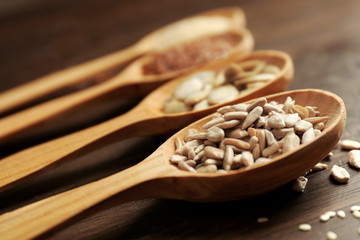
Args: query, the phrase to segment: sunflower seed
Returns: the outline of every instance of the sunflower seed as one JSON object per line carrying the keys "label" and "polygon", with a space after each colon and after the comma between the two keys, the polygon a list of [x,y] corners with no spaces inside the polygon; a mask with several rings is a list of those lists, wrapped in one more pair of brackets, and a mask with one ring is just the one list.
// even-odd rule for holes
{"label": "sunflower seed", "polygon": [[178,163],[182,161],[188,160],[187,159],[187,157],[180,155],[174,154],[176,155],[172,155],[170,159],[171,163],[177,164]]}
{"label": "sunflower seed", "polygon": [[214,118],[202,126],[202,128],[207,129],[211,127],[216,125],[217,124],[225,122],[225,119],[221,117],[217,117],[215,118]]}
{"label": "sunflower seed", "polygon": [[284,138],[287,134],[292,133],[294,133],[294,128],[285,128],[281,129],[274,129],[271,131],[276,139],[280,139]]}
{"label": "sunflower seed", "polygon": [[323,122],[319,122],[319,123],[314,124],[314,129],[317,129],[321,131],[324,129],[325,125]]}
{"label": "sunflower seed", "polygon": [[360,211],[360,206],[358,205],[354,205],[350,208],[351,212],[357,211]]}
{"label": "sunflower seed", "polygon": [[254,164],[254,159],[252,154],[250,154],[252,153],[248,151],[244,151],[243,153],[242,151],[242,163],[247,167],[248,167]]}
{"label": "sunflower seed", "polygon": [[227,171],[229,171],[231,168],[231,166],[233,162],[234,156],[234,152],[233,148],[229,147],[231,146],[226,146],[225,151],[223,164],[223,168]]}
{"label": "sunflower seed", "polygon": [[287,113],[293,113],[293,112],[292,108],[295,102],[295,100],[294,102],[290,96],[288,96],[285,101],[283,105],[282,110],[286,112]]}
{"label": "sunflower seed", "polygon": [[225,106],[220,108],[216,111],[219,113],[224,114],[229,112],[233,112],[237,110],[234,109],[234,106]]}
{"label": "sunflower seed", "polygon": [[343,149],[352,150],[360,150],[360,142],[352,140],[342,140],[340,144],[341,144],[341,148]]}
{"label": "sunflower seed", "polygon": [[185,161],[188,165],[194,168],[196,166],[196,162],[193,160],[188,160],[186,161]]}
{"label": "sunflower seed", "polygon": [[216,126],[223,129],[227,129],[232,128],[238,125],[240,122],[241,121],[235,119],[233,120],[225,121],[225,122],[214,125]]}
{"label": "sunflower seed", "polygon": [[[205,151],[203,150],[201,151],[195,155],[193,159],[194,161],[198,161],[202,159],[205,155]],[[193,152],[196,153],[196,151]]]}
{"label": "sunflower seed", "polygon": [[339,210],[336,212],[338,217],[342,219],[343,219],[347,216],[346,215],[345,211],[341,210]]}
{"label": "sunflower seed", "polygon": [[302,137],[302,144],[305,144],[314,140],[315,139],[315,135],[314,130],[315,129],[311,128],[305,132],[304,133]]}
{"label": "sunflower seed", "polygon": [[223,116],[226,121],[237,119],[238,121],[238,119],[242,120],[246,118],[248,114],[248,113],[244,111],[240,111],[238,112],[229,112],[224,114]]}
{"label": "sunflower seed", "polygon": [[322,122],[322,123],[326,123],[328,121],[329,117],[325,116],[323,117],[317,117],[305,118],[304,120],[313,124],[316,124]]}
{"label": "sunflower seed", "polygon": [[210,92],[207,99],[210,105],[221,104],[219,103],[230,101],[238,97],[239,92],[235,86],[228,84],[227,84],[214,89]]}
{"label": "sunflower seed", "polygon": [[322,214],[320,217],[320,221],[325,222],[326,222],[330,219],[330,215],[326,214]]}
{"label": "sunflower seed", "polygon": [[269,104],[267,103],[265,104],[264,104],[263,108],[265,113],[269,113],[273,111],[276,112],[280,113],[284,113],[284,111],[279,107],[273,104]]}
{"label": "sunflower seed", "polygon": [[267,145],[270,146],[276,143],[277,141],[272,133],[273,132],[269,132],[271,131],[265,129],[264,131],[265,133]]}
{"label": "sunflower seed", "polygon": [[299,117],[298,113],[296,113],[292,114],[286,115],[284,120],[285,124],[285,125],[287,128],[294,127],[298,121],[299,122],[301,120],[300,115]]}
{"label": "sunflower seed", "polygon": [[283,143],[281,142],[277,142],[272,145],[266,148],[262,151],[262,156],[267,157],[268,157],[272,155],[278,151],[283,145]]}
{"label": "sunflower seed", "polygon": [[237,128],[232,130],[227,130],[226,135],[227,137],[232,138],[240,139],[245,137],[249,135],[247,131],[245,130],[239,129],[241,128]]}
{"label": "sunflower seed", "polygon": [[260,149],[261,153],[264,149],[266,144],[266,137],[265,130],[259,130],[256,132],[256,136],[258,139]]}
{"label": "sunflower seed", "polygon": [[358,168],[356,169],[360,169],[360,150],[351,150],[348,154],[349,164],[352,166]]}
{"label": "sunflower seed", "polygon": [[353,211],[352,213],[355,218],[360,218],[360,211]]}
{"label": "sunflower seed", "polygon": [[262,97],[258,99],[252,103],[247,106],[246,110],[247,112],[251,112],[254,108],[259,107],[263,107],[267,101],[266,98]]}
{"label": "sunflower seed", "polygon": [[207,159],[204,163],[206,165],[214,165],[219,166],[223,164],[224,163],[220,160],[211,159]]}
{"label": "sunflower seed", "polygon": [[223,129],[222,129],[218,127],[214,126],[208,129],[207,129],[206,133],[206,137],[209,141],[214,142],[220,142],[225,137],[225,133]]}
{"label": "sunflower seed", "polygon": [[259,217],[257,220],[258,223],[264,223],[268,221],[268,218],[266,217]]}
{"label": "sunflower seed", "polygon": [[178,167],[183,170],[195,173],[196,171],[193,167],[189,166],[186,162],[182,161],[178,163]]}
{"label": "sunflower seed", "polygon": [[327,233],[327,239],[330,240],[336,240],[337,238],[337,234],[333,233],[335,232],[329,231]]}
{"label": "sunflower seed", "polygon": [[244,149],[246,150],[250,148],[250,144],[249,143],[238,139],[232,138],[226,138],[222,141],[224,141],[224,144],[229,145],[233,145],[239,148]]}
{"label": "sunflower seed", "polygon": [[311,123],[304,120],[301,120],[295,124],[295,129],[296,131],[305,132],[314,126]]}
{"label": "sunflower seed", "polygon": [[258,106],[251,110],[251,111],[246,118],[243,123],[241,127],[241,129],[244,129],[248,127],[258,119],[261,115],[263,111],[262,107]]}
{"label": "sunflower seed", "polygon": [[320,171],[328,168],[328,165],[323,163],[318,163],[312,168],[310,169],[313,171]]}
{"label": "sunflower seed", "polygon": [[307,109],[306,108],[299,105],[294,105],[293,104],[292,109],[295,113],[298,113],[301,119],[304,119],[308,117],[309,115],[309,113]]}
{"label": "sunflower seed", "polygon": [[218,171],[216,165],[211,164],[213,165],[208,165],[201,167],[196,170],[199,173],[214,173]]}
{"label": "sunflower seed", "polygon": [[297,178],[293,183],[292,187],[293,191],[298,192],[304,192],[306,185],[308,181],[307,177],[301,176]]}
{"label": "sunflower seed", "polygon": [[315,117],[316,116],[316,112],[314,108],[310,106],[306,106],[305,108],[307,109],[309,114],[308,117]]}
{"label": "sunflower seed", "polygon": [[205,154],[208,158],[219,159],[223,159],[224,157],[224,151],[221,149],[215,148],[217,147],[208,146],[206,148],[205,146],[204,152],[205,150]]}
{"label": "sunflower seed", "polygon": [[268,119],[267,124],[269,128],[277,129],[281,129],[285,127],[285,122],[283,117],[279,115],[274,115],[272,116]]}
{"label": "sunflower seed", "polygon": [[342,183],[347,183],[349,181],[350,177],[349,173],[343,168],[336,165],[334,165],[331,170],[331,175],[337,182]]}
{"label": "sunflower seed", "polygon": [[306,232],[311,230],[312,228],[310,224],[300,224],[298,228],[299,228],[299,230]]}
{"label": "sunflower seed", "polygon": [[330,216],[330,218],[334,218],[336,216],[336,212],[334,211],[328,211],[324,214],[326,214]]}

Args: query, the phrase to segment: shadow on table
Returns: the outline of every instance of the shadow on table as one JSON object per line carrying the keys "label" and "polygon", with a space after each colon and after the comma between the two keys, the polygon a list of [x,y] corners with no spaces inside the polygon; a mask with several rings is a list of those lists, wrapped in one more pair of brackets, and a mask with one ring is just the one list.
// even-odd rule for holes
{"label": "shadow on table", "polygon": [[[71,161],[63,164],[43,173],[28,179],[0,193],[0,212],[3,213],[56,194],[61,192],[66,191],[85,184],[105,177],[125,169],[136,164],[144,159],[152,153],[165,139],[161,137],[135,137],[125,140],[116,142],[98,149],[92,151],[78,158]],[[138,151],[140,147],[143,151]]]}
{"label": "shadow on table", "polygon": [[[247,235],[251,236],[261,228],[263,230],[275,223],[275,216],[282,212],[288,206],[294,205],[298,200],[298,194],[292,192],[290,185],[286,185],[278,189],[258,197],[237,201],[217,203],[194,203],[175,200],[153,199],[149,199],[127,202],[132,200],[125,197],[132,195],[131,191],[136,191],[136,189],[128,190],[89,209],[59,226],[42,235],[39,239],[64,239],[73,235],[76,230],[76,239],[167,239],[212,238],[227,239],[236,236],[242,236],[245,240]],[[257,223],[257,217],[268,217],[270,220],[266,223]]]}

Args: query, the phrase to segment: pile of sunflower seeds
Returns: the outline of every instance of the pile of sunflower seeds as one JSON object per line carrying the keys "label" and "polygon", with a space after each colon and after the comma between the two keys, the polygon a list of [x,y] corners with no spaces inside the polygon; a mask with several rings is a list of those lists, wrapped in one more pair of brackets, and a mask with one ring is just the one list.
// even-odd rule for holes
{"label": "pile of sunflower seeds", "polygon": [[220,108],[203,127],[204,131],[199,132],[195,129],[189,129],[187,134],[184,139],[175,138],[175,153],[169,161],[180,169],[192,172],[216,172],[223,173],[245,167],[249,167],[259,163],[270,162],[274,157],[298,148],[300,144],[304,144],[312,141],[321,133],[328,119],[326,116],[319,116],[319,112],[316,111],[316,107],[296,105],[294,100],[288,97],[284,103],[273,102],[267,102],[266,98],[262,97],[250,104],[237,104]]}
{"label": "pile of sunflower seeds", "polygon": [[193,74],[175,88],[173,93],[164,104],[164,109],[162,110],[166,113],[175,113],[205,109],[211,106],[233,100],[241,96],[246,94],[254,89],[262,86],[268,81],[276,78],[280,71],[280,70],[277,66],[268,64],[264,61],[256,60],[249,60],[239,63],[234,63],[224,70],[217,74],[213,71],[204,71]]}

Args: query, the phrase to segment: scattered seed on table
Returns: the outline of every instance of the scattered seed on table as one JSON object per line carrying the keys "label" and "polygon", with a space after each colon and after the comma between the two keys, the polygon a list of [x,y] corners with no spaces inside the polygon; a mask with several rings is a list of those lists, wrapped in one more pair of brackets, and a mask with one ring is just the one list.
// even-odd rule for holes
{"label": "scattered seed on table", "polygon": [[343,219],[347,216],[346,215],[345,211],[341,210],[338,210],[337,212],[337,216],[342,219]]}
{"label": "scattered seed on table", "polygon": [[334,211],[327,211],[328,212],[324,213],[328,215],[332,218],[336,216],[336,212]]}
{"label": "scattered seed on table", "polygon": [[328,231],[327,234],[327,239],[330,240],[336,240],[337,238],[337,234],[331,231]]}
{"label": "scattered seed on table", "polygon": [[312,228],[310,224],[300,224],[298,228],[299,228],[299,230],[306,232],[310,231]]}
{"label": "scattered seed on table", "polygon": [[269,219],[266,217],[259,217],[257,220],[258,223],[264,223],[268,221]]}
{"label": "scattered seed on table", "polygon": [[357,211],[360,211],[360,206],[358,205],[354,205],[350,208],[351,212]]}
{"label": "scattered seed on table", "polygon": [[326,214],[322,214],[320,217],[320,221],[322,222],[326,222],[330,219],[330,215]]}
{"label": "scattered seed on table", "polygon": [[306,177],[302,176],[298,177],[293,183],[292,188],[294,192],[304,192],[306,185],[308,181],[308,179]]}
{"label": "scattered seed on table", "polygon": [[356,169],[360,169],[360,150],[351,150],[348,154],[349,164],[352,166],[358,168]]}
{"label": "scattered seed on table", "polygon": [[350,175],[345,168],[340,167],[336,165],[334,165],[331,170],[331,175],[337,182],[342,183],[347,183],[349,181],[350,177]]}
{"label": "scattered seed on table", "polygon": [[311,167],[311,171],[320,171],[328,168],[328,165],[323,163],[317,163],[312,169]]}
{"label": "scattered seed on table", "polygon": [[346,139],[348,140],[342,140],[340,143],[342,149],[351,150],[359,150],[360,148],[360,142],[354,140],[350,140]]}
{"label": "scattered seed on table", "polygon": [[355,218],[360,218],[360,211],[353,211],[352,213]]}

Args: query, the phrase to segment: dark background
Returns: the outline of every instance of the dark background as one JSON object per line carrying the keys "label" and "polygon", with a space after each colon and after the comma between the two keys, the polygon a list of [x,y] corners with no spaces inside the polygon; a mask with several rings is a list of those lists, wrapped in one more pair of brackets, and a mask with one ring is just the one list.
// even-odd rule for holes
{"label": "dark background", "polygon": [[[168,23],[198,12],[223,6],[238,6],[244,9],[247,16],[248,26],[255,38],[255,49],[275,49],[285,51],[292,56],[295,66],[295,76],[291,88],[319,88],[332,91],[344,99],[347,109],[347,124],[343,137],[360,141],[360,2],[356,0],[337,1],[333,0],[305,1],[271,0],[236,1],[144,0],[105,0],[101,1],[89,0],[51,0],[1,0],[0,5],[0,92],[44,75],[103,55],[130,45],[149,32]],[[294,194],[288,185],[260,197],[234,202],[211,204],[191,203],[171,200],[149,199],[118,205],[121,194],[91,209],[40,237],[40,239],[170,239],[200,238],[204,239],[324,239],[328,229],[336,232],[340,239],[356,239],[359,220],[351,216],[348,208],[354,204],[360,204],[360,176],[358,170],[348,167],[346,153],[336,148],[334,157],[323,161],[330,166],[337,164],[348,169],[352,177],[347,185],[336,185],[329,177],[329,170],[310,175],[308,186],[303,194]],[[137,163],[156,149],[164,141],[164,137],[139,137],[116,143],[93,152],[43,175],[37,177],[0,194],[1,213],[103,177]],[[79,124],[70,128],[58,123],[54,126],[55,131],[12,147],[19,148],[37,143],[84,127],[117,115],[134,104],[133,100],[128,106],[89,122],[79,120]],[[326,211],[344,209],[347,214],[346,220],[335,218],[326,223],[319,222],[319,216]],[[297,225],[304,222],[313,224],[313,231],[306,233],[298,232]],[[261,216],[269,217],[269,222],[260,225],[255,220]],[[92,114],[97,114],[96,107]]]}

